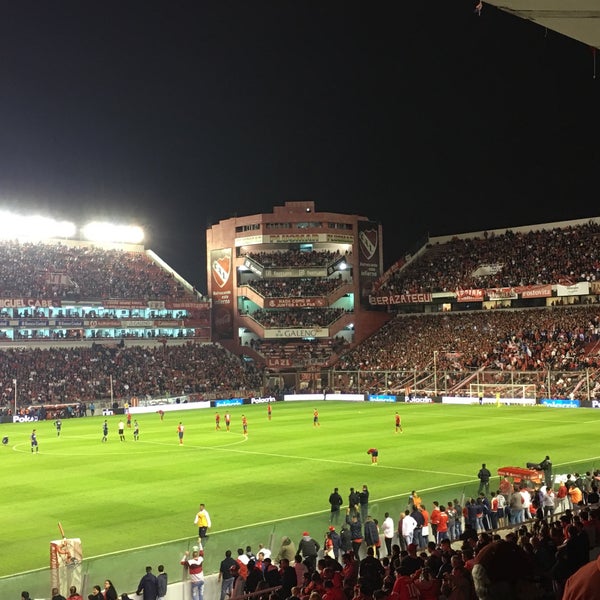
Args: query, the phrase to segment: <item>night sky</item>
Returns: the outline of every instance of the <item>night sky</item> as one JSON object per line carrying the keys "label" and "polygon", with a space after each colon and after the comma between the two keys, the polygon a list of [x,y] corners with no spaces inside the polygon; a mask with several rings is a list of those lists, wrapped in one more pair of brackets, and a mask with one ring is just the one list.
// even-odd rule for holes
{"label": "night sky", "polygon": [[596,190],[600,150],[600,71],[594,80],[592,51],[585,45],[486,5],[478,17],[471,0],[412,2],[301,1],[131,1],[109,2],[0,0],[0,209],[37,212],[82,223],[95,218],[139,224],[147,230],[146,244],[198,289],[206,291],[205,228],[231,216],[267,212],[289,200],[315,200],[317,211],[356,213],[384,222],[385,262],[387,267],[423,237],[600,216]]}

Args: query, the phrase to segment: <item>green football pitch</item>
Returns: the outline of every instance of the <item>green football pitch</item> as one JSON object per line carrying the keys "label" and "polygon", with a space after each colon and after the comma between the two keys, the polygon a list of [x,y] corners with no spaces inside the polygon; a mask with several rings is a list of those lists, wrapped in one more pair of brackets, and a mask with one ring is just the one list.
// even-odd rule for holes
{"label": "green football pitch", "polygon": [[[142,574],[152,547],[152,561],[171,565],[171,581],[177,577],[179,554],[197,540],[197,527],[192,523],[200,502],[204,502],[213,522],[206,548],[206,572],[215,572],[226,548],[270,543],[276,552],[282,533],[297,542],[306,528],[321,542],[329,521],[328,495],[337,486],[346,502],[349,488],[370,487],[370,513],[381,522],[386,509],[395,518],[406,508],[409,492],[417,490],[427,505],[477,493],[477,472],[484,461],[493,473],[501,466],[522,466],[550,454],[556,473],[584,472],[600,465],[596,441],[600,423],[600,411],[589,409],[320,401],[313,402],[276,402],[269,421],[266,404],[231,407],[231,431],[226,433],[223,417],[220,432],[215,429],[215,408],[165,413],[163,422],[156,413],[134,415],[140,426],[140,439],[134,442],[132,429],[125,429],[126,441],[121,442],[116,429],[120,416],[110,416],[108,442],[101,443],[103,416],[64,420],[59,438],[52,421],[36,422],[40,453],[30,451],[31,423],[0,424],[0,436],[10,440],[1,446],[3,473],[0,500],[0,528],[3,544],[0,578],[49,567],[49,542],[60,538],[59,521],[68,537],[81,538],[85,562],[109,555],[120,557],[114,572],[101,574],[116,581],[119,592],[132,590]],[[142,555],[126,574],[119,572],[119,565],[127,565],[126,556],[142,548]],[[184,445],[179,445],[176,428],[180,420],[185,424]],[[403,433],[394,432],[394,416],[397,409],[402,418]],[[379,465],[373,467],[367,449],[379,448]],[[242,436],[241,415],[248,417],[248,438]],[[319,409],[320,427],[313,427],[313,408]],[[169,558],[155,554],[169,547]],[[0,579],[0,591],[8,580]]]}

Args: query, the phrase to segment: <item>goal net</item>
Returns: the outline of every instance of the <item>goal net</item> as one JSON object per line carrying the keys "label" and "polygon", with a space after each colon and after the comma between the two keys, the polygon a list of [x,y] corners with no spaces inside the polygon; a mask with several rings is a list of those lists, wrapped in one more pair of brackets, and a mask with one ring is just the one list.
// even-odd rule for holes
{"label": "goal net", "polygon": [[536,384],[493,384],[473,383],[469,385],[469,396],[476,400],[480,398],[489,399],[536,399]]}

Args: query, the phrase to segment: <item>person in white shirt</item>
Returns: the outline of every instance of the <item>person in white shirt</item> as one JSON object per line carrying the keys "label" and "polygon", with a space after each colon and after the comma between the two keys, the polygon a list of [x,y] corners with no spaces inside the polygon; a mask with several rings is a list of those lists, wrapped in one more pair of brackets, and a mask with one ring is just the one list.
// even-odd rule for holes
{"label": "person in white shirt", "polygon": [[404,518],[402,520],[402,535],[405,540],[407,545],[413,543],[413,534],[414,530],[417,526],[417,522],[410,514],[410,510],[406,509]]}
{"label": "person in white shirt", "polygon": [[395,527],[393,519],[390,517],[389,512],[385,512],[384,519],[382,523],[382,532],[384,537],[385,545],[386,543],[387,556],[391,556],[392,552],[392,542],[395,531]]}
{"label": "person in white shirt", "polygon": [[506,526],[507,520],[507,501],[504,495],[499,492],[496,496],[497,503],[498,519],[498,526],[501,528]]}
{"label": "person in white shirt", "polygon": [[550,522],[553,520],[553,516],[555,511],[556,503],[556,496],[552,487],[543,486],[542,504],[544,519]]}
{"label": "person in white shirt", "polygon": [[520,490],[521,495],[523,500],[524,518],[526,520],[533,519],[530,511],[531,503],[531,495],[528,489],[523,486]]}

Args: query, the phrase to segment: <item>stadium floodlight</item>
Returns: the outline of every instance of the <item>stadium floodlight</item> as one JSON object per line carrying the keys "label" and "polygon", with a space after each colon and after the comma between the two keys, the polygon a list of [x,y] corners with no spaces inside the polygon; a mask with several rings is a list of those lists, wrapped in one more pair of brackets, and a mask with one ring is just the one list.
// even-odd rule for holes
{"label": "stadium floodlight", "polygon": [[141,243],[144,238],[144,232],[139,226],[119,225],[103,222],[92,222],[82,227],[81,231],[84,238],[90,241],[101,242]]}
{"label": "stadium floodlight", "polygon": [[0,214],[0,239],[9,240],[33,240],[37,241],[58,238],[72,238],[77,230],[75,224],[67,221],[58,221],[50,218],[39,216],[26,216],[20,215],[3,210]]}

